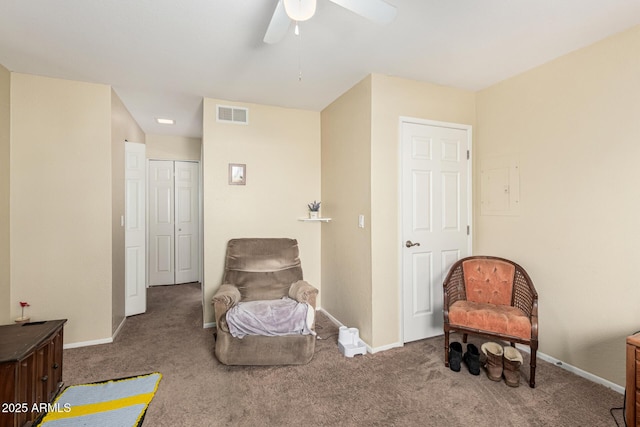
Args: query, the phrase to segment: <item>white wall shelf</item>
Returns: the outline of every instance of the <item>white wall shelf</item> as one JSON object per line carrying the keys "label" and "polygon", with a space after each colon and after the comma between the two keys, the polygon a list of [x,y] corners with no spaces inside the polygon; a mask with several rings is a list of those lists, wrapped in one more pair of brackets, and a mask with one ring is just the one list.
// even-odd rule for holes
{"label": "white wall shelf", "polygon": [[307,222],[327,222],[331,221],[331,218],[306,218],[302,217],[304,218],[298,218],[298,221]]}

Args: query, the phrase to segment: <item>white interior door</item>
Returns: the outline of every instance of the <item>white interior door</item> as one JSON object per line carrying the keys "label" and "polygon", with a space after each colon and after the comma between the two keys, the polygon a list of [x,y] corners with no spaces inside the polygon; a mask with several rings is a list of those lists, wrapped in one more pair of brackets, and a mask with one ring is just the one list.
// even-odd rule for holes
{"label": "white interior door", "polygon": [[186,283],[198,281],[199,277],[199,217],[198,213],[199,207],[198,198],[199,192],[198,188],[199,174],[198,164],[194,162],[185,162],[175,161],[175,224],[175,283]]}
{"label": "white interior door", "polygon": [[145,152],[145,144],[125,142],[125,315],[129,316],[144,313],[146,309],[146,263],[145,244],[146,238],[145,217],[145,191],[146,187]]}
{"label": "white interior door", "polygon": [[441,124],[429,122],[419,123],[402,121],[401,128],[402,186],[402,265],[403,335],[404,343],[443,334],[443,302],[442,283],[451,265],[457,260],[469,254],[471,250],[471,239],[468,229],[470,225],[470,162],[468,158],[472,131],[469,126]]}
{"label": "white interior door", "polygon": [[174,206],[173,161],[155,161],[149,161],[149,209],[148,214],[149,236],[149,285],[175,284],[174,265]]}
{"label": "white interior door", "polygon": [[193,162],[151,160],[149,164],[149,285],[164,285],[199,281],[199,192],[198,188],[199,176],[199,163]]}

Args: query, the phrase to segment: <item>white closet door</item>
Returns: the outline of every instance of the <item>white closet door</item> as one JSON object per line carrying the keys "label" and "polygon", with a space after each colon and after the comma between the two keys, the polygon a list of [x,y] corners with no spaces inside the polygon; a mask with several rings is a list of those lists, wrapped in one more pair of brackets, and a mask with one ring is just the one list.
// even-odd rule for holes
{"label": "white closet door", "polygon": [[199,257],[198,253],[199,241],[199,222],[198,183],[199,172],[198,163],[175,161],[175,283],[185,283],[199,281]]}
{"label": "white closet door", "polygon": [[149,285],[161,285],[194,282],[199,280],[199,166],[198,162],[176,161],[163,161],[151,160],[149,164]]}
{"label": "white closet door", "polygon": [[163,285],[175,283],[174,262],[174,204],[173,161],[149,161],[149,208],[148,212],[149,240],[149,285]]}

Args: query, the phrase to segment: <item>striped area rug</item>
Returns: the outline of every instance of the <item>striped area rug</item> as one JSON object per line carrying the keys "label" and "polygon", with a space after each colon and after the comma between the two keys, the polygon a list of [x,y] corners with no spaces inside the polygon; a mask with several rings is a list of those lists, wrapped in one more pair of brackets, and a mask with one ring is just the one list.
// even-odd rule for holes
{"label": "striped area rug", "polygon": [[49,427],[74,427],[89,426],[112,427],[132,427],[141,425],[148,406],[154,396],[159,384],[162,375],[156,372],[150,374],[89,384],[70,386],[63,391],[49,407],[49,411],[36,426]]}

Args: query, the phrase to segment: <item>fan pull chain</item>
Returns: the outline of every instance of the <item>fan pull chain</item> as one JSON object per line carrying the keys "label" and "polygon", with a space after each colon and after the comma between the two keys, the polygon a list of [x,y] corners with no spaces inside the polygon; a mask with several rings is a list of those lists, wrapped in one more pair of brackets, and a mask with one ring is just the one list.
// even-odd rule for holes
{"label": "fan pull chain", "polygon": [[300,35],[299,24],[296,20],[295,24],[294,33],[298,40],[298,81],[301,82],[303,77],[302,68],[301,51],[302,53],[302,41]]}

